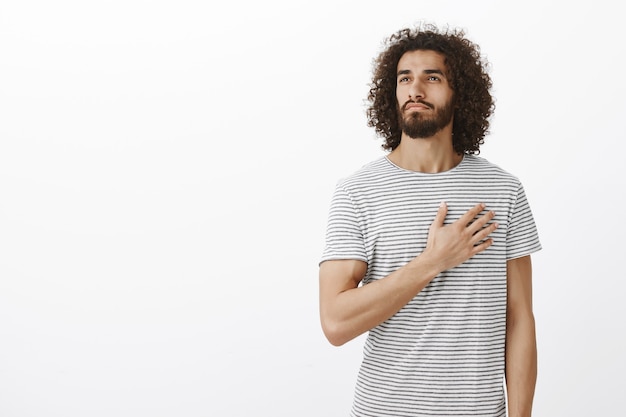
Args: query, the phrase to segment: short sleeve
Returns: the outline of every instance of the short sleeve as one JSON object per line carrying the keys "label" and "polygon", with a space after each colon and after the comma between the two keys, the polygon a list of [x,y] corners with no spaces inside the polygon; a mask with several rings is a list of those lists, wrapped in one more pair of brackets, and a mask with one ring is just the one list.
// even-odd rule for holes
{"label": "short sleeve", "polygon": [[510,214],[507,232],[507,260],[513,259],[528,255],[541,249],[537,228],[523,187],[520,183],[515,202]]}
{"label": "short sleeve", "polygon": [[336,188],[331,202],[328,219],[326,235],[325,246],[320,263],[329,260],[345,260],[347,259],[367,261],[364,238],[358,211],[348,192],[339,184]]}

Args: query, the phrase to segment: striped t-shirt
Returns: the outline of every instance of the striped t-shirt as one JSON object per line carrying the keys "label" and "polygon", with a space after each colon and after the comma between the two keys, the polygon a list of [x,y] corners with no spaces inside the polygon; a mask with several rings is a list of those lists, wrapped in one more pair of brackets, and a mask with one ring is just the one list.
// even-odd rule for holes
{"label": "striped t-shirt", "polygon": [[351,416],[390,416],[462,416],[505,417],[505,400],[503,384],[506,319],[506,261],[530,254],[541,248],[532,214],[521,183],[517,178],[481,157],[466,154],[461,163],[449,171],[431,174],[405,170],[395,165],[386,157],[375,160],[352,175],[338,182],[331,204],[325,246],[321,261],[347,259],[363,260],[368,266],[362,285],[384,277],[406,264],[425,249],[429,228],[442,201],[449,205],[445,224],[451,223],[481,201],[496,214],[494,220],[500,225],[491,236],[495,242],[489,248],[460,265],[438,275],[404,307],[391,318],[370,330],[365,343],[363,359],[358,376]]}

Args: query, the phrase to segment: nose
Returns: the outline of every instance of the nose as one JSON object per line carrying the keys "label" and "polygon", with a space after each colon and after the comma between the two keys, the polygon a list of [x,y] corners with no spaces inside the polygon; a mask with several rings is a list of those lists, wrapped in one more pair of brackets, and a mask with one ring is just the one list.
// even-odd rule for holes
{"label": "nose", "polygon": [[417,100],[419,98],[423,98],[424,94],[421,82],[418,80],[414,80],[414,82],[410,85],[409,92],[409,98],[413,100]]}

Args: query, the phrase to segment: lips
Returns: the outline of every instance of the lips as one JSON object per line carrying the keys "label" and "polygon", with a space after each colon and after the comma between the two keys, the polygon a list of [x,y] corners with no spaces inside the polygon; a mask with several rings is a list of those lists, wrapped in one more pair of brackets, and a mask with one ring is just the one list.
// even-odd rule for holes
{"label": "lips", "polygon": [[429,103],[423,102],[422,101],[416,102],[408,101],[410,102],[405,103],[403,107],[404,111],[413,109],[418,110],[426,110],[431,109],[435,106],[433,106]]}

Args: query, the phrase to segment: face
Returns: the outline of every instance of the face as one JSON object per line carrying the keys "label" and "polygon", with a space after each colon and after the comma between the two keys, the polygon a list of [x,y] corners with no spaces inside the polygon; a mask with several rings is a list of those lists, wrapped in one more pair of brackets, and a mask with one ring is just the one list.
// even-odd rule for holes
{"label": "face", "polygon": [[431,137],[451,123],[453,118],[454,110],[454,93],[449,84],[444,56],[438,52],[427,50],[417,50],[407,52],[400,58],[397,68],[397,77],[396,94],[400,127],[405,134],[412,138],[424,138]]}

